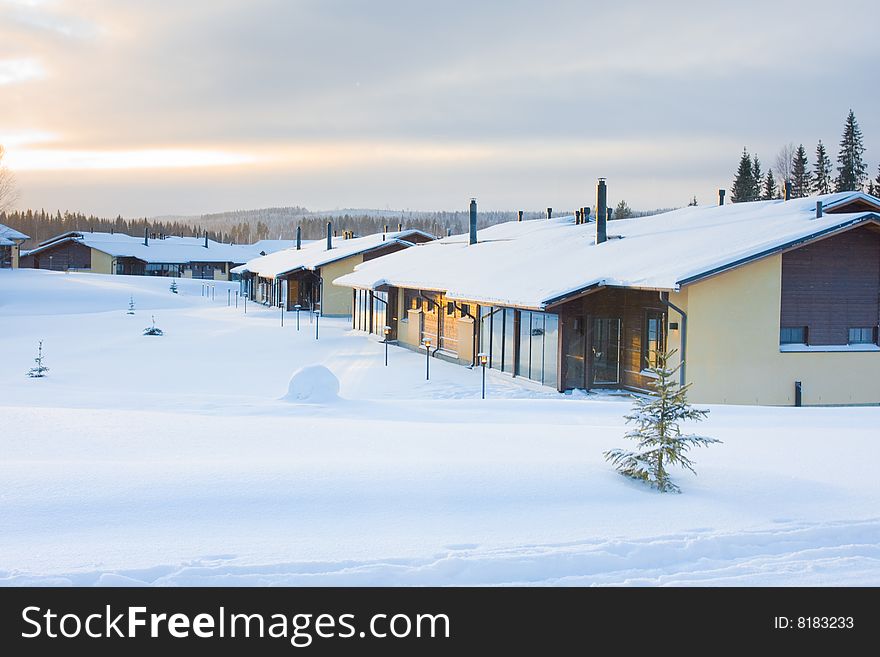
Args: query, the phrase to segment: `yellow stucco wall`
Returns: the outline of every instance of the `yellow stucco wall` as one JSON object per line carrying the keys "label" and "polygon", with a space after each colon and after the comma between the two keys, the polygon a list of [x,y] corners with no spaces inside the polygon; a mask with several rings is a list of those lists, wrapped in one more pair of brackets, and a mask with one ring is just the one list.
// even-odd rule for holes
{"label": "yellow stucco wall", "polygon": [[337,278],[352,272],[357,265],[363,263],[363,256],[359,254],[321,267],[320,274],[323,280],[323,286],[321,302],[321,311],[323,315],[342,316],[352,314],[352,288],[334,285],[333,281]]}
{"label": "yellow stucco wall", "polygon": [[460,362],[467,364],[471,363],[473,358],[474,334],[474,320],[467,317],[461,317],[456,319],[457,342],[457,354]]}
{"label": "yellow stucco wall", "polygon": [[226,266],[226,272],[223,272],[218,269],[214,269],[213,274],[213,280],[218,281],[229,281],[229,276],[228,272],[230,267]]}
{"label": "yellow stucco wall", "polygon": [[96,249],[92,248],[90,256],[91,262],[91,267],[89,271],[94,273],[109,274],[113,274],[113,259],[110,255]]}
{"label": "yellow stucco wall", "polygon": [[11,268],[15,269],[19,268],[20,246],[14,243],[11,248]]}
{"label": "yellow stucco wall", "polygon": [[399,322],[398,336],[398,340],[402,343],[412,346],[416,346],[420,345],[420,336],[421,310],[408,309],[405,311],[407,320]]}
{"label": "yellow stucco wall", "polygon": [[193,273],[191,269],[184,269],[183,272],[183,278],[185,278],[192,279],[193,275]]}
{"label": "yellow stucco wall", "polygon": [[[670,301],[686,310],[688,317],[686,377],[692,384],[690,398],[693,402],[776,405],[794,405],[795,380],[803,384],[803,404],[808,405],[849,404],[880,404],[880,352],[819,352],[781,353],[779,345],[782,255],[774,255],[686,287],[680,294],[670,295]],[[670,332],[669,347],[680,348],[678,336]],[[670,310],[670,321],[680,321],[676,313]]]}

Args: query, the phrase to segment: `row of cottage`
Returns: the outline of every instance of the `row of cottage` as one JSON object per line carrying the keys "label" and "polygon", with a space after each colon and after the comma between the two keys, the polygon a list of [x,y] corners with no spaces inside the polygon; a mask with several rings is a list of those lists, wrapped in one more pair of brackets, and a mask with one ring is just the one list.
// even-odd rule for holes
{"label": "row of cottage", "polygon": [[[880,404],[880,199],[860,192],[843,192],[815,197],[734,204],[686,208],[648,217],[607,221],[604,180],[599,181],[594,221],[586,209],[571,216],[499,224],[478,231],[476,202],[471,200],[469,233],[437,239],[421,231],[401,229],[365,236],[335,236],[328,224],[326,240],[295,242],[235,266],[234,256],[224,261],[223,277],[241,280],[242,292],[255,301],[292,310],[298,306],[332,316],[351,316],[352,327],[407,348],[429,350],[431,356],[473,367],[484,353],[488,367],[562,391],[607,388],[647,390],[658,354],[674,349],[682,383],[691,383],[691,397],[695,402],[781,405]],[[25,257],[38,257],[51,249],[33,250]]]}

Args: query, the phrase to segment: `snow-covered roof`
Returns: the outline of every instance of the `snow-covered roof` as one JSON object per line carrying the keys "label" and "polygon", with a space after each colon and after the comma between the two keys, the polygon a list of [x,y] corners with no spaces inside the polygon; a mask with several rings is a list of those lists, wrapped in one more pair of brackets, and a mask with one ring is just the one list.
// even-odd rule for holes
{"label": "snow-covered roof", "polygon": [[35,248],[25,253],[35,254],[62,243],[75,241],[115,257],[133,257],[148,263],[158,263],[221,262],[242,263],[259,256],[261,252],[267,252],[274,240],[258,242],[252,245],[225,244],[209,239],[206,246],[204,237],[180,237],[168,236],[161,239],[151,237],[144,245],[144,238],[118,233],[70,231],[45,241]]}
{"label": "snow-covered roof", "polygon": [[433,236],[420,230],[409,229],[397,232],[379,233],[347,239],[335,236],[332,240],[332,247],[329,251],[326,247],[326,240],[318,240],[308,243],[303,242],[302,249],[290,248],[251,260],[231,271],[236,274],[251,273],[264,278],[271,278],[298,270],[313,270],[339,260],[358,255],[392,244],[412,245],[411,239],[417,236],[424,239],[433,240]]}
{"label": "snow-covered roof", "polygon": [[[478,244],[468,245],[467,235],[455,235],[363,263],[351,273],[335,279],[337,285],[369,289],[393,286],[445,292],[450,298],[539,309],[592,287],[613,286],[673,290],[703,277],[811,239],[868,221],[880,221],[880,199],[858,192],[843,192],[816,197],[685,208],[653,216],[609,221],[607,229],[609,240],[599,245],[595,243],[596,222],[576,225],[572,216],[530,221],[503,223],[478,231]],[[838,208],[844,212],[815,218],[816,201],[822,201],[826,209]],[[845,212],[851,203],[859,207],[859,212]],[[863,208],[877,208],[877,213]]]}
{"label": "snow-covered roof", "polygon": [[268,254],[295,246],[295,240],[267,239],[255,241],[251,246],[256,250],[258,254]]}
{"label": "snow-covered roof", "polygon": [[0,224],[0,246],[11,246],[28,239],[28,236],[12,228],[2,224]]}

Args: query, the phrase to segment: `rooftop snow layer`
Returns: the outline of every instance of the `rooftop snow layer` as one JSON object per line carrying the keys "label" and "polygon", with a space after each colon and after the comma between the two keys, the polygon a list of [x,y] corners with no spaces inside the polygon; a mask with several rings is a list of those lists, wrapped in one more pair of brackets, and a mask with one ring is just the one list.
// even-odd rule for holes
{"label": "rooftop snow layer", "polygon": [[308,243],[303,242],[302,249],[290,248],[251,260],[244,265],[235,268],[231,271],[237,274],[252,273],[265,278],[271,278],[300,269],[313,270],[338,260],[364,253],[393,243],[411,245],[407,238],[417,235],[433,239],[431,235],[419,230],[411,229],[398,232],[379,233],[348,239],[334,237],[332,243],[333,247],[328,251],[326,247],[326,240],[318,240]]}
{"label": "rooftop snow layer", "polygon": [[28,236],[20,232],[0,223],[0,246],[11,246],[21,241],[27,240]]}
{"label": "rooftop snow layer", "polygon": [[204,237],[179,237],[169,236],[162,239],[150,238],[145,246],[143,238],[120,233],[71,231],[42,242],[39,246],[27,252],[29,254],[38,253],[52,246],[65,241],[75,241],[108,254],[114,257],[133,257],[148,263],[228,262],[235,263],[242,263],[259,256],[263,252],[271,248],[271,243],[283,241],[264,240],[251,245],[226,244],[210,240],[206,249]]}
{"label": "rooftop snow layer", "polygon": [[648,217],[609,221],[607,243],[595,244],[596,222],[576,225],[572,216],[541,220],[503,223],[478,231],[478,243],[469,247],[466,234],[452,236],[363,263],[355,271],[334,280],[336,285],[372,289],[388,285],[445,292],[451,298],[538,309],[563,296],[598,285],[674,290],[692,278],[813,236],[871,219],[880,220],[880,214],[864,211],[815,217],[816,201],[821,200],[827,210],[857,200],[880,210],[880,200],[862,193],[843,192],[816,197],[710,206],[689,207]]}

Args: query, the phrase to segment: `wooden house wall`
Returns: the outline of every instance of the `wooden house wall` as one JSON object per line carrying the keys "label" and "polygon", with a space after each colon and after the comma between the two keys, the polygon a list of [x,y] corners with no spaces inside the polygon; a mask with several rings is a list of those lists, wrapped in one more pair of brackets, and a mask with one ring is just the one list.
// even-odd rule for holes
{"label": "wooden house wall", "polygon": [[782,293],[780,322],[782,327],[807,327],[807,340],[812,345],[845,345],[848,340],[848,328],[876,327],[880,321],[880,229],[872,226],[863,226],[784,253],[782,259]]}

